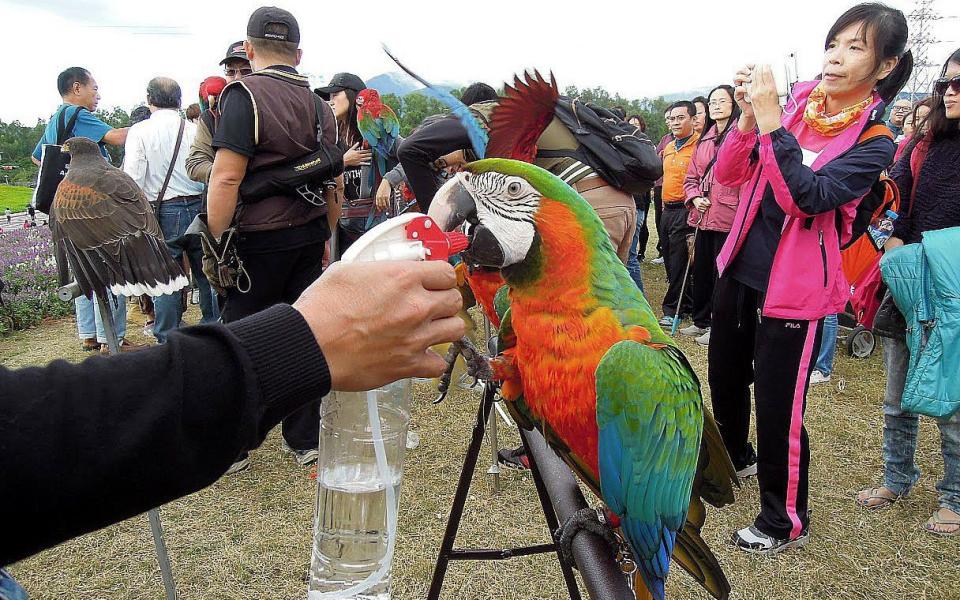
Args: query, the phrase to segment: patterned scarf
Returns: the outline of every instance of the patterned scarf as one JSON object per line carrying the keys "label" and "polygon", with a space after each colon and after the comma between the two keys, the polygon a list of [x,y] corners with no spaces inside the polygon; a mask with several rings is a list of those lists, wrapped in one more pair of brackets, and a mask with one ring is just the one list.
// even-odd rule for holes
{"label": "patterned scarf", "polygon": [[830,137],[836,136],[861,117],[863,113],[870,104],[872,99],[868,98],[859,103],[845,108],[836,114],[828,116],[825,109],[826,94],[822,89],[820,84],[809,94],[803,120],[807,125],[822,135]]}

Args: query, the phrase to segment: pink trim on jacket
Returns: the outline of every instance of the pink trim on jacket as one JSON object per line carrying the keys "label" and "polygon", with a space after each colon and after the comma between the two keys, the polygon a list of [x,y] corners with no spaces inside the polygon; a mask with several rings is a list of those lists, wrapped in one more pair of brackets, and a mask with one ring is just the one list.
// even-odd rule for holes
{"label": "pink trim on jacket", "polygon": [[[739,186],[731,187],[717,182],[712,166],[707,176],[709,187],[708,198],[712,205],[705,211],[699,229],[726,232],[730,231],[739,200]],[[688,224],[692,227],[696,227],[699,214],[690,200],[703,195],[701,184],[704,178],[704,173],[718,151],[714,142],[718,134],[715,124],[700,141],[689,164],[684,184],[686,205],[690,210]],[[728,126],[735,129],[737,125],[735,121]]]}
{"label": "pink trim on jacket", "polygon": [[[786,214],[784,226],[769,277],[762,315],[776,318],[804,320],[817,320],[827,315],[842,312],[850,296],[850,287],[843,273],[839,248],[840,244],[834,211],[812,216],[801,212],[784,181],[775,157],[770,133],[760,136],[754,131],[744,133],[735,128],[726,136],[713,169],[717,180],[728,186],[740,185],[740,200],[729,236],[716,260],[719,272],[722,276],[738,254],[759,211],[766,188],[770,185],[777,203]],[[874,93],[873,101],[857,123],[836,136],[822,151],[811,167],[815,172],[832,160],[855,145],[881,99]],[[793,90],[797,105],[795,114],[783,114],[781,122],[788,132],[801,121],[808,97],[818,82],[797,83]],[[840,207],[844,225],[844,238],[849,239],[857,202],[852,201]],[[759,138],[759,160],[751,163],[751,155]],[[812,221],[810,228],[804,226],[808,219]]]}

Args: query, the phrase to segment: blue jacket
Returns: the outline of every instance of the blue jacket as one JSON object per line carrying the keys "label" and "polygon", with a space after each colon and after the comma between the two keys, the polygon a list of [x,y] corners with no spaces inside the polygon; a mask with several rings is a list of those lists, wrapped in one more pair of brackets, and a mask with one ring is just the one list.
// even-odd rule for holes
{"label": "blue jacket", "polygon": [[907,341],[910,357],[901,403],[903,410],[935,417],[948,417],[960,408],[960,254],[956,250],[960,242],[960,227],[925,232],[921,243],[906,245],[884,254],[880,264],[882,274],[896,304],[905,317],[907,325]]}

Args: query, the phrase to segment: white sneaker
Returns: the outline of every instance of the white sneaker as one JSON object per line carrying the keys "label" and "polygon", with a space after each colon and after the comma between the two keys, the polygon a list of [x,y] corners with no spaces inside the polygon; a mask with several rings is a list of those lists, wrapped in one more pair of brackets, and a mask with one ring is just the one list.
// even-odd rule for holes
{"label": "white sneaker", "polygon": [[811,375],[810,380],[810,384],[813,385],[827,383],[831,380],[831,376],[825,374],[818,370],[814,370]]}
{"label": "white sneaker", "polygon": [[697,337],[695,341],[702,346],[709,346],[710,340],[710,334],[711,328],[707,327],[705,331],[701,336]]}
{"label": "white sneaker", "polygon": [[690,326],[680,329],[679,332],[680,334],[685,336],[697,338],[706,333],[707,333],[708,329],[699,327],[692,323]]}
{"label": "white sneaker", "polygon": [[248,456],[244,456],[233,463],[226,472],[225,475],[230,475],[246,470],[250,465],[250,460]]}
{"label": "white sneaker", "polygon": [[755,460],[754,462],[736,471],[737,476],[742,479],[750,477],[756,476],[758,472],[758,465]]}
{"label": "white sneaker", "polygon": [[658,257],[651,260],[651,264],[660,265],[664,264],[664,259],[661,255],[661,257]]}
{"label": "white sneaker", "polygon": [[665,315],[658,322],[661,327],[672,327],[674,318],[673,316]]}
{"label": "white sneaker", "polygon": [[797,538],[780,540],[767,535],[761,532],[752,525],[737,531],[733,534],[731,542],[738,549],[748,553],[772,556],[787,550],[803,547],[809,542],[810,536],[809,529],[804,529]]}

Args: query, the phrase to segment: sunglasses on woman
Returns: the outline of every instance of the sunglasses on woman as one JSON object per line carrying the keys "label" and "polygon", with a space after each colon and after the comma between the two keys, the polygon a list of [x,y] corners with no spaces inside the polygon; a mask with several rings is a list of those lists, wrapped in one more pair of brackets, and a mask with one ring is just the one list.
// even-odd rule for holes
{"label": "sunglasses on woman", "polygon": [[948,88],[952,89],[953,93],[960,94],[960,74],[949,79],[945,78],[941,78],[936,81],[934,85],[934,91],[935,95],[944,96]]}

